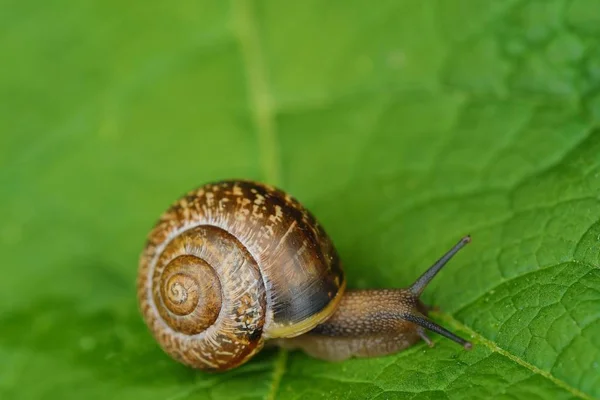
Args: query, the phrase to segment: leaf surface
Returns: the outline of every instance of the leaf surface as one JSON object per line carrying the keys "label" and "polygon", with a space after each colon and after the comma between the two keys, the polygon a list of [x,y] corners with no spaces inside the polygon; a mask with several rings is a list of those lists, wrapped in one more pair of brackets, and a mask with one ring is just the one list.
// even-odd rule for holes
{"label": "leaf surface", "polygon": [[[600,1],[390,1],[276,2],[272,1],[180,2],[55,1],[36,4],[8,0],[0,14],[0,47],[5,55],[0,76],[0,205],[4,217],[0,229],[3,270],[0,282],[0,397],[15,399],[67,398],[208,399],[331,399],[600,398]],[[406,287],[462,235],[470,233],[474,240],[424,292],[424,301],[441,307],[434,319],[475,342],[471,353],[438,336],[433,350],[421,343],[397,355],[335,363],[319,362],[301,353],[267,350],[236,371],[212,376],[177,365],[157,348],[138,314],[135,296],[136,261],[152,223],[177,196],[207,181],[233,177],[263,180],[289,190],[316,214],[334,240],[343,259],[350,287]]]}

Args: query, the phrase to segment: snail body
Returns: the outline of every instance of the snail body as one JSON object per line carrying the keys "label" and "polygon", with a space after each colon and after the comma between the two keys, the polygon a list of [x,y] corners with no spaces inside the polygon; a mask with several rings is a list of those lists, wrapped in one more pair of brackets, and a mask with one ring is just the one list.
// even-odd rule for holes
{"label": "snail body", "polygon": [[150,233],[140,261],[137,285],[138,301],[145,322],[163,350],[178,361],[195,368],[216,371],[228,370],[244,363],[263,347],[267,340],[284,347],[302,349],[312,356],[329,360],[340,360],[355,356],[373,356],[394,353],[423,339],[430,344],[423,328],[436,331],[469,348],[469,343],[427,319],[428,308],[417,297],[441,267],[469,240],[465,238],[407,289],[360,290],[347,291],[342,265],[332,242],[315,218],[294,198],[272,186],[250,181],[223,181],[206,185],[185,195],[167,210]]}

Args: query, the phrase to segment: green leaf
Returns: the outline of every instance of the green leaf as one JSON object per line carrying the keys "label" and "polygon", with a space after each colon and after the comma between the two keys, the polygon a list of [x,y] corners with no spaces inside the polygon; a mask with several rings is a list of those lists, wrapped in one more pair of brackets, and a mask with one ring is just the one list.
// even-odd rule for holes
{"label": "green leaf", "polygon": [[[0,13],[2,64],[0,75],[0,183],[2,278],[0,282],[0,399],[86,398],[185,399],[333,399],[600,398],[600,1],[462,1],[194,2],[53,1],[35,3],[7,0]],[[317,215],[339,248],[351,287],[401,287],[410,283],[460,237],[470,232],[474,240],[424,292],[425,302],[441,306],[434,319],[475,342],[470,353],[437,336],[433,350],[421,343],[396,355],[328,364],[300,353],[266,350],[241,368],[224,374],[207,374],[182,367],[160,352],[138,314],[135,293],[137,258],[154,219],[180,194],[207,181],[229,177],[254,178],[276,184],[293,193]]]}

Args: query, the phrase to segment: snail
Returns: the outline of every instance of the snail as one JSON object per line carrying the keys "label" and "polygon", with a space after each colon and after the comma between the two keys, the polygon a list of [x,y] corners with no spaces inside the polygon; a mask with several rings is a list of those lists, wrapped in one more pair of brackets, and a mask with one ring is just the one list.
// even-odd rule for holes
{"label": "snail", "polygon": [[137,295],[142,317],[162,349],[176,360],[191,367],[213,371],[229,370],[246,362],[264,346],[266,342],[292,349],[301,349],[313,357],[328,360],[342,360],[352,357],[371,357],[395,353],[423,340],[431,347],[432,342],[425,333],[427,329],[442,335],[470,350],[471,344],[427,318],[429,309],[418,297],[435,275],[470,239],[469,235],[463,238],[409,287],[404,289],[346,290],[346,280],[337,251],[321,225],[296,199],[280,190],[265,184],[240,179],[207,184],[183,196],[165,212],[151,232],[141,255],[137,283]]}

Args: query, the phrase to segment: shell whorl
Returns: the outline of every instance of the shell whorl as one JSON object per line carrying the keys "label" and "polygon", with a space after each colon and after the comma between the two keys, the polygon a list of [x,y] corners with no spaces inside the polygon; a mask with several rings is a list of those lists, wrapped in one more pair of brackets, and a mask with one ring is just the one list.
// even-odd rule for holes
{"label": "shell whorl", "polygon": [[[190,255],[180,255],[169,262],[157,278],[153,287],[155,304],[161,304],[164,306],[159,308],[159,312],[164,320],[168,321],[169,325],[178,331],[189,334],[196,334],[205,330],[215,322],[219,314],[222,304],[221,284],[214,268],[201,258]],[[160,269],[155,269],[155,276],[159,273]]]}
{"label": "shell whorl", "polygon": [[143,286],[142,292],[150,291],[152,295],[143,299],[141,304],[144,315],[156,339],[165,351],[186,365],[207,370],[226,370],[242,363],[262,347],[266,305],[265,291],[257,264],[244,247],[232,236],[218,227],[201,225],[182,232],[167,243],[151,266],[152,274]]}
{"label": "shell whorl", "polygon": [[210,370],[226,370],[240,365],[261,349],[266,338],[299,336],[332,315],[344,291],[344,275],[335,249],[323,230],[310,214],[294,199],[279,190],[257,183],[245,181],[225,181],[203,186],[180,199],[161,218],[150,234],[140,261],[138,280],[138,299],[144,319],[163,350],[179,361],[193,367]]}

